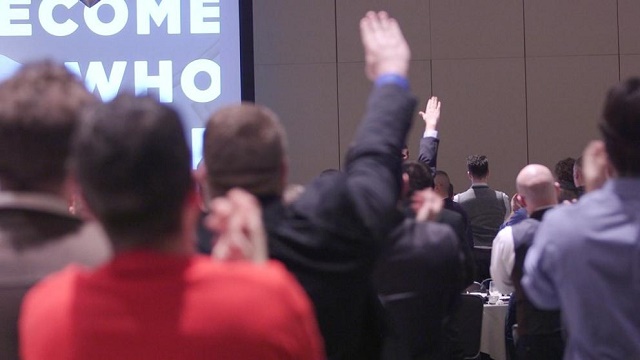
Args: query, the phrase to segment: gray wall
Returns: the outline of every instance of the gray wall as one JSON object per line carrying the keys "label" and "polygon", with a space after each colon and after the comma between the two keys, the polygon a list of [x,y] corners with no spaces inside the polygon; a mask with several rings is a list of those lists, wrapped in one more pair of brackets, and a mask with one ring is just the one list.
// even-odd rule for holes
{"label": "gray wall", "polygon": [[[254,0],[254,24],[256,101],[272,108],[280,115],[289,135],[291,173],[290,182],[305,183],[325,168],[339,168],[362,113],[370,86],[363,73],[364,64],[358,29],[359,20],[367,10],[386,10],[399,20],[412,49],[410,82],[422,108],[430,94],[438,95],[443,103],[440,136],[439,168],[448,171],[458,192],[469,187],[465,172],[465,157],[473,152],[489,156],[491,171],[490,184],[513,194],[516,173],[527,163],[541,163],[551,167],[561,158],[578,156],[588,141],[598,136],[596,126],[606,90],[621,79],[640,72],[640,1],[632,0],[360,0]],[[423,125],[417,114],[409,141],[412,159],[416,157]]]}

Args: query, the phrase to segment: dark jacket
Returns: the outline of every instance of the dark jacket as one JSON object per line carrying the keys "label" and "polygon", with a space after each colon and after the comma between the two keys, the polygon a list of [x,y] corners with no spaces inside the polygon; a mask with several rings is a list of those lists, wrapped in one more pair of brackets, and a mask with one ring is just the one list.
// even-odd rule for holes
{"label": "dark jacket", "polygon": [[281,261],[295,275],[310,297],[315,307],[327,354],[330,359],[379,359],[382,335],[380,306],[370,279],[374,264],[378,257],[383,241],[397,224],[394,217],[401,187],[401,161],[400,152],[409,129],[416,101],[406,90],[394,85],[384,85],[373,90],[369,100],[365,117],[357,132],[343,171],[320,176],[307,186],[297,201],[286,208],[278,198],[262,198],[263,214],[268,235],[270,256]]}

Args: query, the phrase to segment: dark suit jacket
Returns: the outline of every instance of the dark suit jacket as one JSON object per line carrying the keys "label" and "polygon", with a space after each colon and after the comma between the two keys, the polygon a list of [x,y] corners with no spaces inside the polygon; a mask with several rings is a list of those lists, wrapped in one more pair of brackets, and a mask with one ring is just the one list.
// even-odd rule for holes
{"label": "dark suit jacket", "polygon": [[449,225],[454,231],[459,242],[459,248],[462,255],[463,263],[463,273],[461,277],[461,290],[465,288],[473,282],[475,275],[475,265],[471,249],[472,249],[472,238],[470,234],[470,228],[461,215],[453,210],[443,209],[437,222]]}
{"label": "dark suit jacket", "polygon": [[314,304],[321,332],[324,338],[327,354],[330,359],[375,359],[379,357],[381,335],[379,305],[370,279],[374,264],[378,257],[382,243],[392,229],[398,224],[392,215],[395,211],[401,188],[401,161],[400,152],[409,129],[416,101],[406,90],[394,85],[385,85],[374,89],[369,100],[365,117],[357,132],[343,171],[321,176],[307,186],[296,202],[285,207],[278,198],[262,198],[263,214],[268,235],[270,256],[283,262],[304,287]]}
{"label": "dark suit jacket", "polygon": [[437,168],[437,158],[439,143],[440,140],[438,138],[430,137],[423,137],[420,141],[420,146],[419,151],[418,160],[426,165],[430,170],[432,175],[435,175]]}
{"label": "dark suit jacket", "polygon": [[[444,208],[438,221],[450,225],[455,232],[460,243],[460,249],[464,257],[464,274],[462,280],[464,284],[471,285],[475,276],[475,265],[472,253],[473,245],[473,240],[470,226],[465,212],[461,207],[450,199],[445,199]],[[433,176],[437,169],[437,158],[440,139],[432,137],[423,137],[420,142],[420,146],[418,160],[426,165],[430,170]],[[453,212],[458,212],[461,216],[459,217]]]}
{"label": "dark suit jacket", "polygon": [[458,240],[449,226],[432,222],[419,223],[409,217],[391,234],[391,247],[377,265],[374,274],[374,281],[380,297],[388,312],[394,332],[385,350],[385,359],[420,358],[430,358],[442,352],[443,323],[452,312],[460,291],[461,261]]}

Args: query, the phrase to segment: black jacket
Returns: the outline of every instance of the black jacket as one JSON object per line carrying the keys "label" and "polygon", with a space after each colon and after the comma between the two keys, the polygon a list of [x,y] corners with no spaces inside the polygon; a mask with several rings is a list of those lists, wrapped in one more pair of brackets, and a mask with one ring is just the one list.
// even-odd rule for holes
{"label": "black jacket", "polygon": [[348,153],[344,171],[320,176],[307,186],[297,201],[286,208],[278,198],[262,198],[263,214],[268,235],[270,256],[283,262],[297,278],[313,302],[329,359],[375,359],[379,357],[382,336],[380,308],[370,279],[373,266],[379,255],[382,242],[398,223],[391,214],[395,213],[401,186],[401,161],[400,152],[409,129],[416,101],[406,90],[394,85],[375,87],[369,100],[365,117],[356,134],[353,144]]}

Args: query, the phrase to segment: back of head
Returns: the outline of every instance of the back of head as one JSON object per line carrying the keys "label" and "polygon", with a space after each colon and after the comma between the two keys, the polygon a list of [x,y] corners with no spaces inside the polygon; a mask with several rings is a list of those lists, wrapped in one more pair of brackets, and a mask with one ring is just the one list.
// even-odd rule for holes
{"label": "back of head", "polygon": [[488,158],[484,155],[472,155],[467,158],[467,169],[472,177],[479,179],[483,179],[488,175],[489,169]]}
{"label": "back of head", "polygon": [[109,103],[97,106],[87,114],[74,143],[73,154],[73,164],[88,205],[103,224],[114,245],[121,248],[154,247],[159,238],[177,233],[181,226],[181,216],[188,193],[193,190],[190,165],[190,154],[183,129],[177,113],[172,109],[149,98],[138,98],[124,93]]}
{"label": "back of head", "polygon": [[241,187],[257,196],[276,195],[282,195],[284,184],[284,165],[286,154],[286,137],[283,129],[276,115],[267,108],[246,103],[223,108],[212,114],[207,124],[204,137],[204,155],[210,189],[213,197],[220,195],[234,187]]}
{"label": "back of head", "polygon": [[603,118],[599,125],[609,157],[619,176],[628,177],[640,177],[640,78],[631,78],[613,87],[609,92],[604,105]]}
{"label": "back of head", "polygon": [[564,182],[573,184],[573,168],[575,163],[575,159],[568,157],[557,162],[554,168],[554,172],[556,180],[561,183]]}
{"label": "back of head", "polygon": [[66,175],[65,165],[68,157],[72,135],[78,124],[81,110],[88,105],[97,102],[96,98],[88,92],[81,81],[63,66],[49,61],[44,61],[25,65],[13,76],[0,85],[0,184],[3,189],[18,191],[35,191],[58,192]]}
{"label": "back of head", "polygon": [[429,169],[422,163],[417,161],[405,161],[402,166],[403,173],[407,174],[409,178],[409,190],[407,195],[410,196],[416,191],[423,190],[427,188],[434,188],[434,181]]}
{"label": "back of head", "polygon": [[557,204],[558,200],[558,193],[554,177],[550,170],[545,166],[537,164],[531,164],[524,167],[517,176],[516,185],[518,193],[524,200],[528,214],[540,208]]}
{"label": "back of head", "polygon": [[575,159],[568,157],[557,162],[554,168],[554,176],[560,187],[559,201],[570,201],[578,198],[579,194],[577,189],[574,183],[573,170],[575,162]]}
{"label": "back of head", "polygon": [[436,170],[434,177],[434,188],[438,194],[445,198],[451,197],[449,194],[450,184],[451,186],[450,178],[446,172],[441,170]]}

